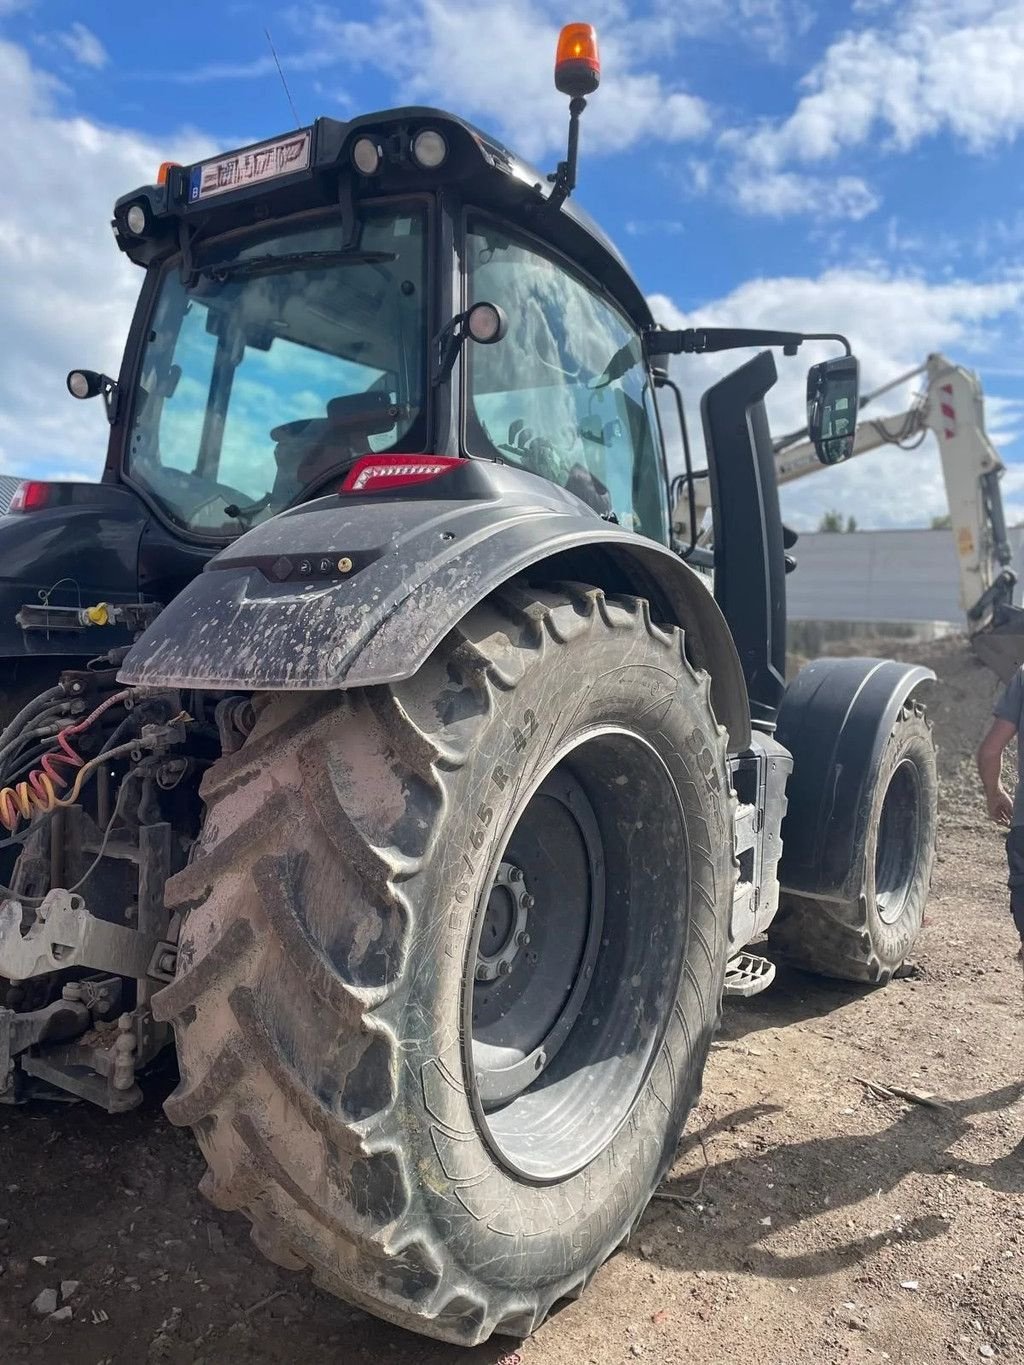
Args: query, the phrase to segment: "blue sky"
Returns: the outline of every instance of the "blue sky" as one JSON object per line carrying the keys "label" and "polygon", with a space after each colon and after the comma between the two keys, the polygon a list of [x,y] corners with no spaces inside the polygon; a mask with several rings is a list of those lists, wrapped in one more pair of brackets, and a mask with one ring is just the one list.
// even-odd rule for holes
{"label": "blue sky", "polygon": [[[597,0],[588,13],[535,0],[388,0],[375,4],[184,3],[173,11],[112,0],[0,0],[0,112],[7,126],[6,187],[0,190],[0,331],[8,340],[0,381],[0,469],[94,475],[101,463],[104,432],[99,410],[64,398],[63,375],[73,363],[115,366],[138,279],[116,252],[107,226],[114,196],[149,178],[162,158],[191,159],[288,129],[293,120],[263,32],[269,27],[302,121],[413,102],[442,104],[475,120],[549,168],[561,152],[566,110],[550,85],[554,36],[561,22],[584,17],[599,25],[604,81],[584,120],[579,198],[620,244],[664,319],[846,331],[862,358],[866,386],[883,382],[937,350],[981,372],[989,405],[989,425],[1010,468],[1004,487],[1012,516],[1024,513],[1024,354],[1019,312],[1024,298],[1024,0]],[[872,525],[924,524],[944,506],[934,449],[912,454],[888,451],[803,481],[786,494],[786,514],[806,527],[828,506],[840,506]],[[777,429],[798,425],[805,354],[786,365],[771,407]],[[692,395],[719,369],[698,362],[683,376]],[[892,397],[890,412],[909,401],[910,389]]]}

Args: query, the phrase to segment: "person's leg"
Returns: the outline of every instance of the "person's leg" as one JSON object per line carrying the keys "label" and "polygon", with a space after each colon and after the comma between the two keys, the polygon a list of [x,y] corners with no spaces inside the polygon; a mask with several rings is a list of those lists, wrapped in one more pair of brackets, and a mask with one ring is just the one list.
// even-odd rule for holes
{"label": "person's leg", "polygon": [[1010,892],[1010,910],[1021,941],[1020,959],[1024,965],[1024,827],[1014,826],[1009,830],[1006,843],[1008,867],[1009,872],[1008,885]]}

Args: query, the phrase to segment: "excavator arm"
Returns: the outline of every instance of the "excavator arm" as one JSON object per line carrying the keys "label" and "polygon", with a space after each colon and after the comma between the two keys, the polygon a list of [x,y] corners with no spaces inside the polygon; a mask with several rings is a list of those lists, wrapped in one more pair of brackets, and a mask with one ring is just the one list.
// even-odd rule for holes
{"label": "excavator arm", "polygon": [[[920,374],[926,376],[926,387],[910,409],[904,413],[878,420],[860,418],[851,459],[887,445],[914,449],[931,430],[938,446],[958,564],[961,603],[979,655],[1003,677],[1024,655],[1024,636],[1012,599],[1015,582],[999,484],[1004,466],[986,431],[982,389],[976,374],[935,353],[923,364],[861,399],[861,407]],[[776,472],[780,485],[822,469],[811,443],[800,440],[801,431],[776,443]],[[998,636],[1016,636],[1017,640],[1002,639],[994,658],[992,649]]]}
{"label": "excavator arm", "polygon": [[[1011,568],[1013,556],[1007,534],[1000,487],[1004,466],[986,430],[983,394],[977,375],[936,352],[927,361],[861,398],[860,409],[919,376],[925,376],[925,387],[907,411],[880,419],[860,416],[851,459],[888,445],[912,450],[933,432],[938,446],[959,573],[960,599],[975,653],[1002,678],[1006,679],[1024,659],[1024,612],[1013,604],[1016,576]],[[678,550],[687,558],[697,549],[706,550],[712,533],[708,512],[711,500],[706,470],[697,470],[692,477],[692,490],[686,477],[676,480],[673,525]],[[780,486],[824,469],[804,428],[775,441],[775,470]]]}

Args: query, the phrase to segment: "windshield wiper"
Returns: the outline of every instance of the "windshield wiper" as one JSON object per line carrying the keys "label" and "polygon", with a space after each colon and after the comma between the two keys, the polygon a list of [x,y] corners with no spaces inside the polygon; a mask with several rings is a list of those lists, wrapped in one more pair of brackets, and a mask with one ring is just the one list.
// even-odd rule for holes
{"label": "windshield wiper", "polygon": [[202,267],[198,272],[200,276],[219,282],[242,277],[275,273],[311,267],[389,263],[397,260],[397,252],[336,250],[332,251],[306,251],[287,255],[269,254]]}

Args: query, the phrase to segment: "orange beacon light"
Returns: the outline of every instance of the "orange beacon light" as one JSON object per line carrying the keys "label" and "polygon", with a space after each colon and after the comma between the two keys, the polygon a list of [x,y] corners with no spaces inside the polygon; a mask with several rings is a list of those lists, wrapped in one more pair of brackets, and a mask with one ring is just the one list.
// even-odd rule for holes
{"label": "orange beacon light", "polygon": [[563,27],[560,33],[556,52],[555,71],[555,85],[560,92],[574,98],[587,96],[596,91],[600,82],[600,64],[596,32],[592,25],[581,23],[572,23]]}

